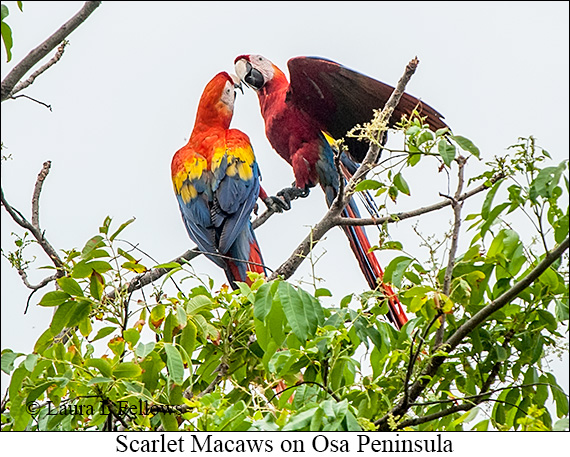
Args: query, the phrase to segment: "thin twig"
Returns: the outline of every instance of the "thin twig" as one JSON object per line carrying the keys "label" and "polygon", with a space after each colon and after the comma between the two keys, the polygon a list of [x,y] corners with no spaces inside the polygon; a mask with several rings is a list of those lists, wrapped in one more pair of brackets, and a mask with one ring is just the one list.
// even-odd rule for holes
{"label": "thin twig", "polygon": [[13,95],[13,90],[27,72],[42,59],[46,56],[68,36],[88,18],[96,8],[100,5],[101,1],[89,1],[84,4],[81,10],[77,13],[68,21],[42,43],[34,49],[11,70],[1,83],[0,92],[0,101],[4,101]]}
{"label": "thin twig", "polygon": [[8,97],[11,99],[15,99],[23,97],[42,105],[49,109],[51,112],[52,110],[52,109],[51,105],[46,104],[46,103],[29,96],[24,94],[19,94],[21,95],[12,96]]}
{"label": "thin twig", "polygon": [[17,93],[31,85],[35,80],[35,79],[60,60],[64,52],[66,46],[69,42],[64,40],[60,45],[56,53],[47,63],[42,66],[36,71],[28,78],[24,81],[20,81],[14,88],[11,92],[10,98],[16,98],[15,95]]}
{"label": "thin twig", "polygon": [[213,372],[217,372],[216,378],[208,385],[206,389],[205,389],[197,395],[198,398],[202,397],[214,391],[216,387],[223,379],[226,375],[229,368],[226,362],[221,362],[218,366]]}
{"label": "thin twig", "polygon": [[59,274],[55,274],[51,276],[44,278],[41,282],[36,285],[30,284],[27,279],[27,275],[24,270],[20,269],[17,270],[20,275],[25,286],[33,290],[28,297],[26,304],[25,311],[24,309],[24,314],[26,314],[29,307],[32,296],[39,290],[47,285],[51,282],[57,280],[60,276]]}

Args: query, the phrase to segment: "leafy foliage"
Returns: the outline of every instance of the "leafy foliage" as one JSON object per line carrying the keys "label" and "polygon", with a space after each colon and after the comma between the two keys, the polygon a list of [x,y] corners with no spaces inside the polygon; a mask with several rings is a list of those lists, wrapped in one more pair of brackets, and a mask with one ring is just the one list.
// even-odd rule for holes
{"label": "leafy foliage", "polygon": [[[1,35],[4,45],[6,52],[7,58],[7,62],[10,62],[12,55],[13,40],[12,35],[12,31],[9,25],[4,21],[9,14],[9,9],[5,4],[1,4]],[[19,1],[17,3],[19,10],[23,12],[23,2]]]}
{"label": "leafy foliage", "polygon": [[[257,275],[233,292],[225,286],[215,291],[213,281],[202,282],[177,263],[148,266],[132,251],[124,251],[117,237],[133,220],[114,228],[109,217],[83,248],[66,251],[64,275],[57,280],[57,288],[44,294],[37,304],[55,309],[51,323],[37,341],[31,355],[2,350],[2,370],[11,376],[7,402],[2,412],[2,430],[74,430],[107,429],[119,426],[133,430],[302,430],[323,431],[375,429],[375,421],[391,412],[434,356],[445,354],[446,360],[404,417],[390,417],[391,427],[424,430],[547,430],[568,428],[568,398],[549,369],[546,358],[559,350],[568,319],[568,258],[557,261],[517,297],[468,334],[456,351],[447,355],[434,345],[437,329],[445,319],[445,335],[449,335],[528,274],[544,256],[551,242],[559,243],[568,235],[568,210],[562,202],[568,195],[567,163],[539,168],[549,157],[530,137],[513,146],[514,156],[495,159],[484,174],[472,179],[487,181],[489,189],[479,212],[468,216],[472,238],[467,248],[456,257],[448,296],[443,291],[445,268],[437,269],[404,252],[402,244],[394,241],[387,247],[403,251],[387,266],[385,278],[395,286],[412,319],[398,332],[385,318],[388,308],[385,297],[377,291],[351,294],[325,307],[323,297],[331,297],[331,292],[323,288],[311,292],[279,279],[269,282]],[[385,182],[373,178],[361,182],[356,191],[375,190],[395,196],[412,192],[404,178],[405,168],[415,166],[422,160],[438,160],[442,166],[453,166],[462,150],[478,159],[479,151],[469,139],[442,131],[430,132],[418,117],[405,124],[406,159],[404,165]],[[128,288],[129,280],[157,268],[169,270],[148,298],[135,300]],[[525,242],[506,217],[515,212],[523,212],[537,229],[539,243]],[[183,275],[175,293],[166,292],[167,283]],[[472,402],[469,408],[450,412],[450,406]],[[22,241],[15,259],[24,262]],[[507,194],[500,203],[495,203],[507,183]]]}

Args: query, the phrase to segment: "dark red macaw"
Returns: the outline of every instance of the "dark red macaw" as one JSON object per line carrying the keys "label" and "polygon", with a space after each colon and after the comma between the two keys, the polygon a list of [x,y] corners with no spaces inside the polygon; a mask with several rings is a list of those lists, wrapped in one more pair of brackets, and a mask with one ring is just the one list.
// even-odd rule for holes
{"label": "dark red macaw", "polygon": [[[282,71],[265,57],[258,55],[241,55],[235,59],[235,69],[239,78],[257,92],[265,125],[266,136],[276,152],[293,167],[296,187],[305,190],[320,184],[325,193],[327,204],[331,205],[338,192],[340,178],[334,163],[334,152],[325,134],[335,139],[341,138],[356,125],[371,121],[374,110],[383,108],[394,88],[327,59],[308,57],[296,57],[288,61],[290,83]],[[370,287],[374,289],[380,285],[388,299],[390,305],[389,318],[399,329],[407,322],[407,318],[397,297],[389,285],[382,283],[383,272],[374,253],[369,252],[371,245],[363,228],[344,226],[344,230],[349,240],[351,248]],[[415,108],[433,129],[447,127],[439,113],[408,94],[404,94],[391,118],[390,127],[399,121],[404,113],[410,115]],[[351,157],[342,154],[342,163],[350,176],[357,167],[356,162],[362,161],[369,147],[367,143],[349,138],[344,138]],[[344,210],[345,217],[359,218],[360,214],[355,202],[352,198]]]}
{"label": "dark red macaw", "polygon": [[172,179],[184,224],[190,237],[207,257],[224,270],[232,288],[237,288],[235,281],[248,282],[247,270],[265,274],[261,252],[250,222],[250,215],[261,191],[262,197],[267,197],[260,187],[260,173],[248,135],[238,130],[229,128],[233,115],[236,83],[228,73],[220,72],[205,87],[198,106],[194,127],[187,144],[174,154],[171,166]]}

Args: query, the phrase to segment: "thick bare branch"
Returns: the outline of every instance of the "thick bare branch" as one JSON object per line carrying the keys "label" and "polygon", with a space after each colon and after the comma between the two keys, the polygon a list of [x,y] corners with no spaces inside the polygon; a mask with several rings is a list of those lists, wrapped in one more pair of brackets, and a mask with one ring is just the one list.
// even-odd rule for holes
{"label": "thick bare branch", "polygon": [[0,92],[0,101],[4,101],[13,95],[13,90],[27,72],[57,46],[90,16],[93,11],[100,5],[101,1],[89,1],[84,4],[81,10],[42,43],[34,49],[11,70],[1,83]]}

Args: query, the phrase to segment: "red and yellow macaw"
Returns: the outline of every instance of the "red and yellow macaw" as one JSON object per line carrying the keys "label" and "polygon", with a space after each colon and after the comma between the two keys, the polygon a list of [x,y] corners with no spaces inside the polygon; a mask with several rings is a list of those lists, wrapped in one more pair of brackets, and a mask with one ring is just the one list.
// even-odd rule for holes
{"label": "red and yellow macaw", "polygon": [[172,181],[184,223],[189,236],[209,259],[224,270],[232,288],[236,288],[235,281],[248,282],[247,270],[265,274],[261,252],[250,222],[250,216],[260,192],[260,173],[248,135],[238,130],[229,128],[233,113],[236,85],[240,80],[234,80],[227,72],[220,72],[206,86],[200,100],[192,133],[187,144],[175,153],[171,165]]}
{"label": "red and yellow macaw", "polygon": [[[258,55],[240,55],[235,60],[235,69],[239,78],[257,92],[267,138],[277,153],[293,167],[296,188],[307,189],[320,184],[325,193],[327,202],[330,207],[338,192],[339,178],[334,162],[334,152],[325,134],[338,140],[357,124],[368,122],[372,119],[374,109],[382,109],[393,91],[392,87],[326,59],[306,57],[296,57],[288,61],[290,83],[282,71],[265,57]],[[390,306],[389,318],[399,329],[407,322],[407,318],[396,295],[389,285],[382,283],[383,272],[374,253],[368,251],[371,246],[363,227],[344,227],[344,230],[349,240],[351,248],[370,287],[374,289],[380,285],[388,298]],[[391,126],[400,120],[403,114],[410,114],[415,109],[425,116],[430,126],[436,129],[446,126],[438,112],[405,93],[391,118]],[[350,156],[343,154],[341,158],[345,171],[350,176],[357,168],[356,162],[362,161],[368,149],[368,144],[345,137]],[[354,218],[361,217],[355,202],[352,198],[344,211],[344,216]]]}

